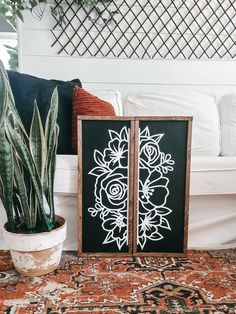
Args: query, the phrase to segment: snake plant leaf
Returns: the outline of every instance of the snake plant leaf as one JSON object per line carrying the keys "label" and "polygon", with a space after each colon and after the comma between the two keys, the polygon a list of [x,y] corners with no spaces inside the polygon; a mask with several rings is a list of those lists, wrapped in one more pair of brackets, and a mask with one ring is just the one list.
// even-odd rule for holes
{"label": "snake plant leaf", "polygon": [[0,126],[1,124],[1,120],[5,119],[7,110],[11,112],[10,113],[8,113],[12,115],[13,119],[17,124],[17,125],[26,138],[28,137],[27,133],[21,121],[20,117],[16,108],[14,98],[10,85],[7,73],[0,59]]}
{"label": "snake plant leaf", "polygon": [[40,175],[41,183],[45,182],[44,181],[44,177],[46,162],[46,156],[47,152],[46,148],[46,144],[42,123],[38,107],[35,101],[35,104],[32,121],[30,131],[29,141],[30,149],[32,155],[39,175]]}
{"label": "snake plant leaf", "polygon": [[51,140],[51,138],[53,135],[56,124],[58,112],[58,92],[57,88],[55,88],[52,95],[51,100],[50,109],[47,115],[45,126],[45,135],[47,146],[48,146]]}
{"label": "snake plant leaf", "polygon": [[14,123],[12,125],[19,131],[20,129],[21,134],[23,134],[26,139],[28,139],[28,135],[25,129],[18,112],[15,106],[14,98],[13,96],[11,97],[9,96],[7,100],[7,106],[9,111],[9,115],[11,116]]}
{"label": "snake plant leaf", "polygon": [[18,196],[19,196],[18,200],[19,200],[21,206],[19,207],[22,209],[24,216],[24,221],[27,229],[30,230],[33,228],[30,215],[31,209],[30,211],[29,203],[26,186],[24,180],[24,173],[21,171],[25,171],[24,170],[20,168],[19,162],[16,156],[14,156],[14,161],[15,169],[14,167],[15,180],[17,191]]}
{"label": "snake plant leaf", "polygon": [[13,193],[13,175],[14,171],[13,154],[12,148],[10,144],[8,142],[5,136],[4,127],[0,128],[0,173],[2,185],[3,200],[3,204],[5,208],[8,220],[8,225],[9,231],[13,232],[17,229],[16,228],[14,220],[13,201],[12,197]]}
{"label": "snake plant leaf", "polygon": [[52,218],[54,215],[54,211],[53,188],[54,184],[55,164],[55,156],[52,155],[56,155],[59,130],[59,128],[56,123],[57,119],[58,107],[58,92],[56,87],[52,95],[51,102],[51,106],[49,111],[47,117],[45,125],[45,136],[46,144],[48,149],[47,154],[46,169],[46,173],[44,183],[44,187],[45,195],[49,205],[50,211],[50,218],[53,224]]}
{"label": "snake plant leaf", "polygon": [[47,193],[47,197],[50,209],[50,219],[52,220],[55,215],[54,202],[53,198],[54,182],[55,173],[56,165],[56,155],[58,139],[59,131],[59,127],[57,124],[50,142],[50,146],[48,158],[47,167],[47,188],[48,186]]}
{"label": "snake plant leaf", "polygon": [[5,115],[6,110],[7,94],[6,84],[3,70],[0,62],[0,126],[2,126]]}
{"label": "snake plant leaf", "polygon": [[39,203],[40,211],[44,220],[45,226],[48,231],[52,229],[50,225],[49,220],[44,209],[43,200],[43,193],[42,186],[37,170],[30,152],[27,146],[24,142],[14,130],[8,120],[7,122],[7,129],[6,127],[7,134],[14,147],[14,148],[18,155],[22,163],[29,172],[30,175],[32,180],[32,184],[33,186]]}
{"label": "snake plant leaf", "polygon": [[4,193],[3,183],[0,175],[0,198],[3,199]]}
{"label": "snake plant leaf", "polygon": [[14,211],[15,215],[14,218],[17,230],[18,230],[23,226],[24,220],[23,222],[24,216],[22,213],[21,203],[20,203],[17,193],[15,193],[14,191],[13,196]]}

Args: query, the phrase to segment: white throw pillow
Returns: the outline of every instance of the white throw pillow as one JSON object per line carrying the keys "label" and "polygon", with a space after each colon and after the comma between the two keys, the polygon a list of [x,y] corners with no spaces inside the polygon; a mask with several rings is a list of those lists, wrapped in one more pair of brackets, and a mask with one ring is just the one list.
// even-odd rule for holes
{"label": "white throw pillow", "polygon": [[222,138],[221,145],[221,155],[226,156],[236,156],[236,94],[226,94],[220,99],[219,104],[220,115],[221,127],[221,140]]}
{"label": "white throw pillow", "polygon": [[115,90],[90,90],[89,92],[93,95],[103,100],[108,102],[113,106],[115,111],[118,116],[122,115],[123,111],[122,102],[122,97],[119,91]]}
{"label": "white throw pillow", "polygon": [[149,92],[137,93],[131,93],[127,95],[124,101],[124,115],[141,116],[193,116],[192,145],[192,154],[200,156],[218,156],[220,153],[220,134],[219,117],[217,103],[214,95],[205,93],[195,92],[185,92],[180,92],[176,93],[170,92],[147,93]]}

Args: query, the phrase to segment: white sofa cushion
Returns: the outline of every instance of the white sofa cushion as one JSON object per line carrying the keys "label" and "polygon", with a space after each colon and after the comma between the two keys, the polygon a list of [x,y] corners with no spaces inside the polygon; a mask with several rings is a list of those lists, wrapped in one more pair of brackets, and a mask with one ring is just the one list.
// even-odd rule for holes
{"label": "white sofa cushion", "polygon": [[235,182],[236,174],[236,157],[214,157],[192,156],[191,161],[190,186],[190,195],[203,195],[232,194],[236,194],[236,186]]}
{"label": "white sofa cushion", "polygon": [[192,155],[205,156],[218,156],[220,153],[220,136],[219,117],[217,103],[214,95],[205,93],[195,92],[181,92],[177,93],[169,92],[147,93],[137,93],[131,93],[127,95],[124,101],[124,114],[134,116],[193,116],[193,125],[192,148]]}
{"label": "white sofa cushion", "polygon": [[220,115],[221,127],[221,137],[222,141],[221,150],[221,155],[226,156],[236,156],[236,94],[226,94],[220,99],[219,104]]}
{"label": "white sofa cushion", "polygon": [[[227,194],[236,194],[236,186],[235,182],[236,172],[236,157],[213,157],[193,156],[191,159],[190,190],[190,195],[204,195]],[[77,155],[57,155],[56,171],[55,178],[55,186],[54,188],[56,195],[68,195],[66,196],[77,194],[77,173],[78,175],[77,159]]]}
{"label": "white sofa cushion", "polygon": [[90,90],[89,92],[93,95],[103,100],[108,102],[113,106],[115,111],[118,116],[122,115],[123,110],[122,101],[122,97],[119,91],[115,90]]}

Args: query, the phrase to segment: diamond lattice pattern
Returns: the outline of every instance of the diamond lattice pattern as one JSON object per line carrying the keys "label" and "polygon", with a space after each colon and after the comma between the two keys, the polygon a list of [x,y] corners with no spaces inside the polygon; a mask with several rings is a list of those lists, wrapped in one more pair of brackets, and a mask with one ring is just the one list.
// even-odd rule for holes
{"label": "diamond lattice pattern", "polygon": [[58,53],[91,57],[127,58],[150,59],[236,59],[236,0],[177,0],[173,1],[167,0],[112,0],[106,3],[99,2],[95,7],[83,5],[78,6],[69,0],[57,0],[56,7],[63,4],[65,15],[65,22],[62,26],[57,20],[52,30],[54,41],[52,45],[58,48]]}

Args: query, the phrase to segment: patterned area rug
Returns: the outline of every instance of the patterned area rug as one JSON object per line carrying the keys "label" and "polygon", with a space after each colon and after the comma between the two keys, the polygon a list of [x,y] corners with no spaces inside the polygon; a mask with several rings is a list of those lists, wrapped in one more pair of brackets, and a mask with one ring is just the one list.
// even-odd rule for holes
{"label": "patterned area rug", "polygon": [[230,250],[208,252],[204,251],[188,251],[188,258],[150,258],[78,258],[75,252],[64,252],[60,268],[47,276],[31,278],[20,276],[14,269],[8,253],[4,251],[0,251],[0,313],[15,314],[37,314],[41,313],[54,314],[64,313],[69,314],[79,313],[86,314],[109,314],[122,313],[139,314],[143,313],[147,314],[186,313],[202,314],[213,313],[236,313],[236,249]]}

